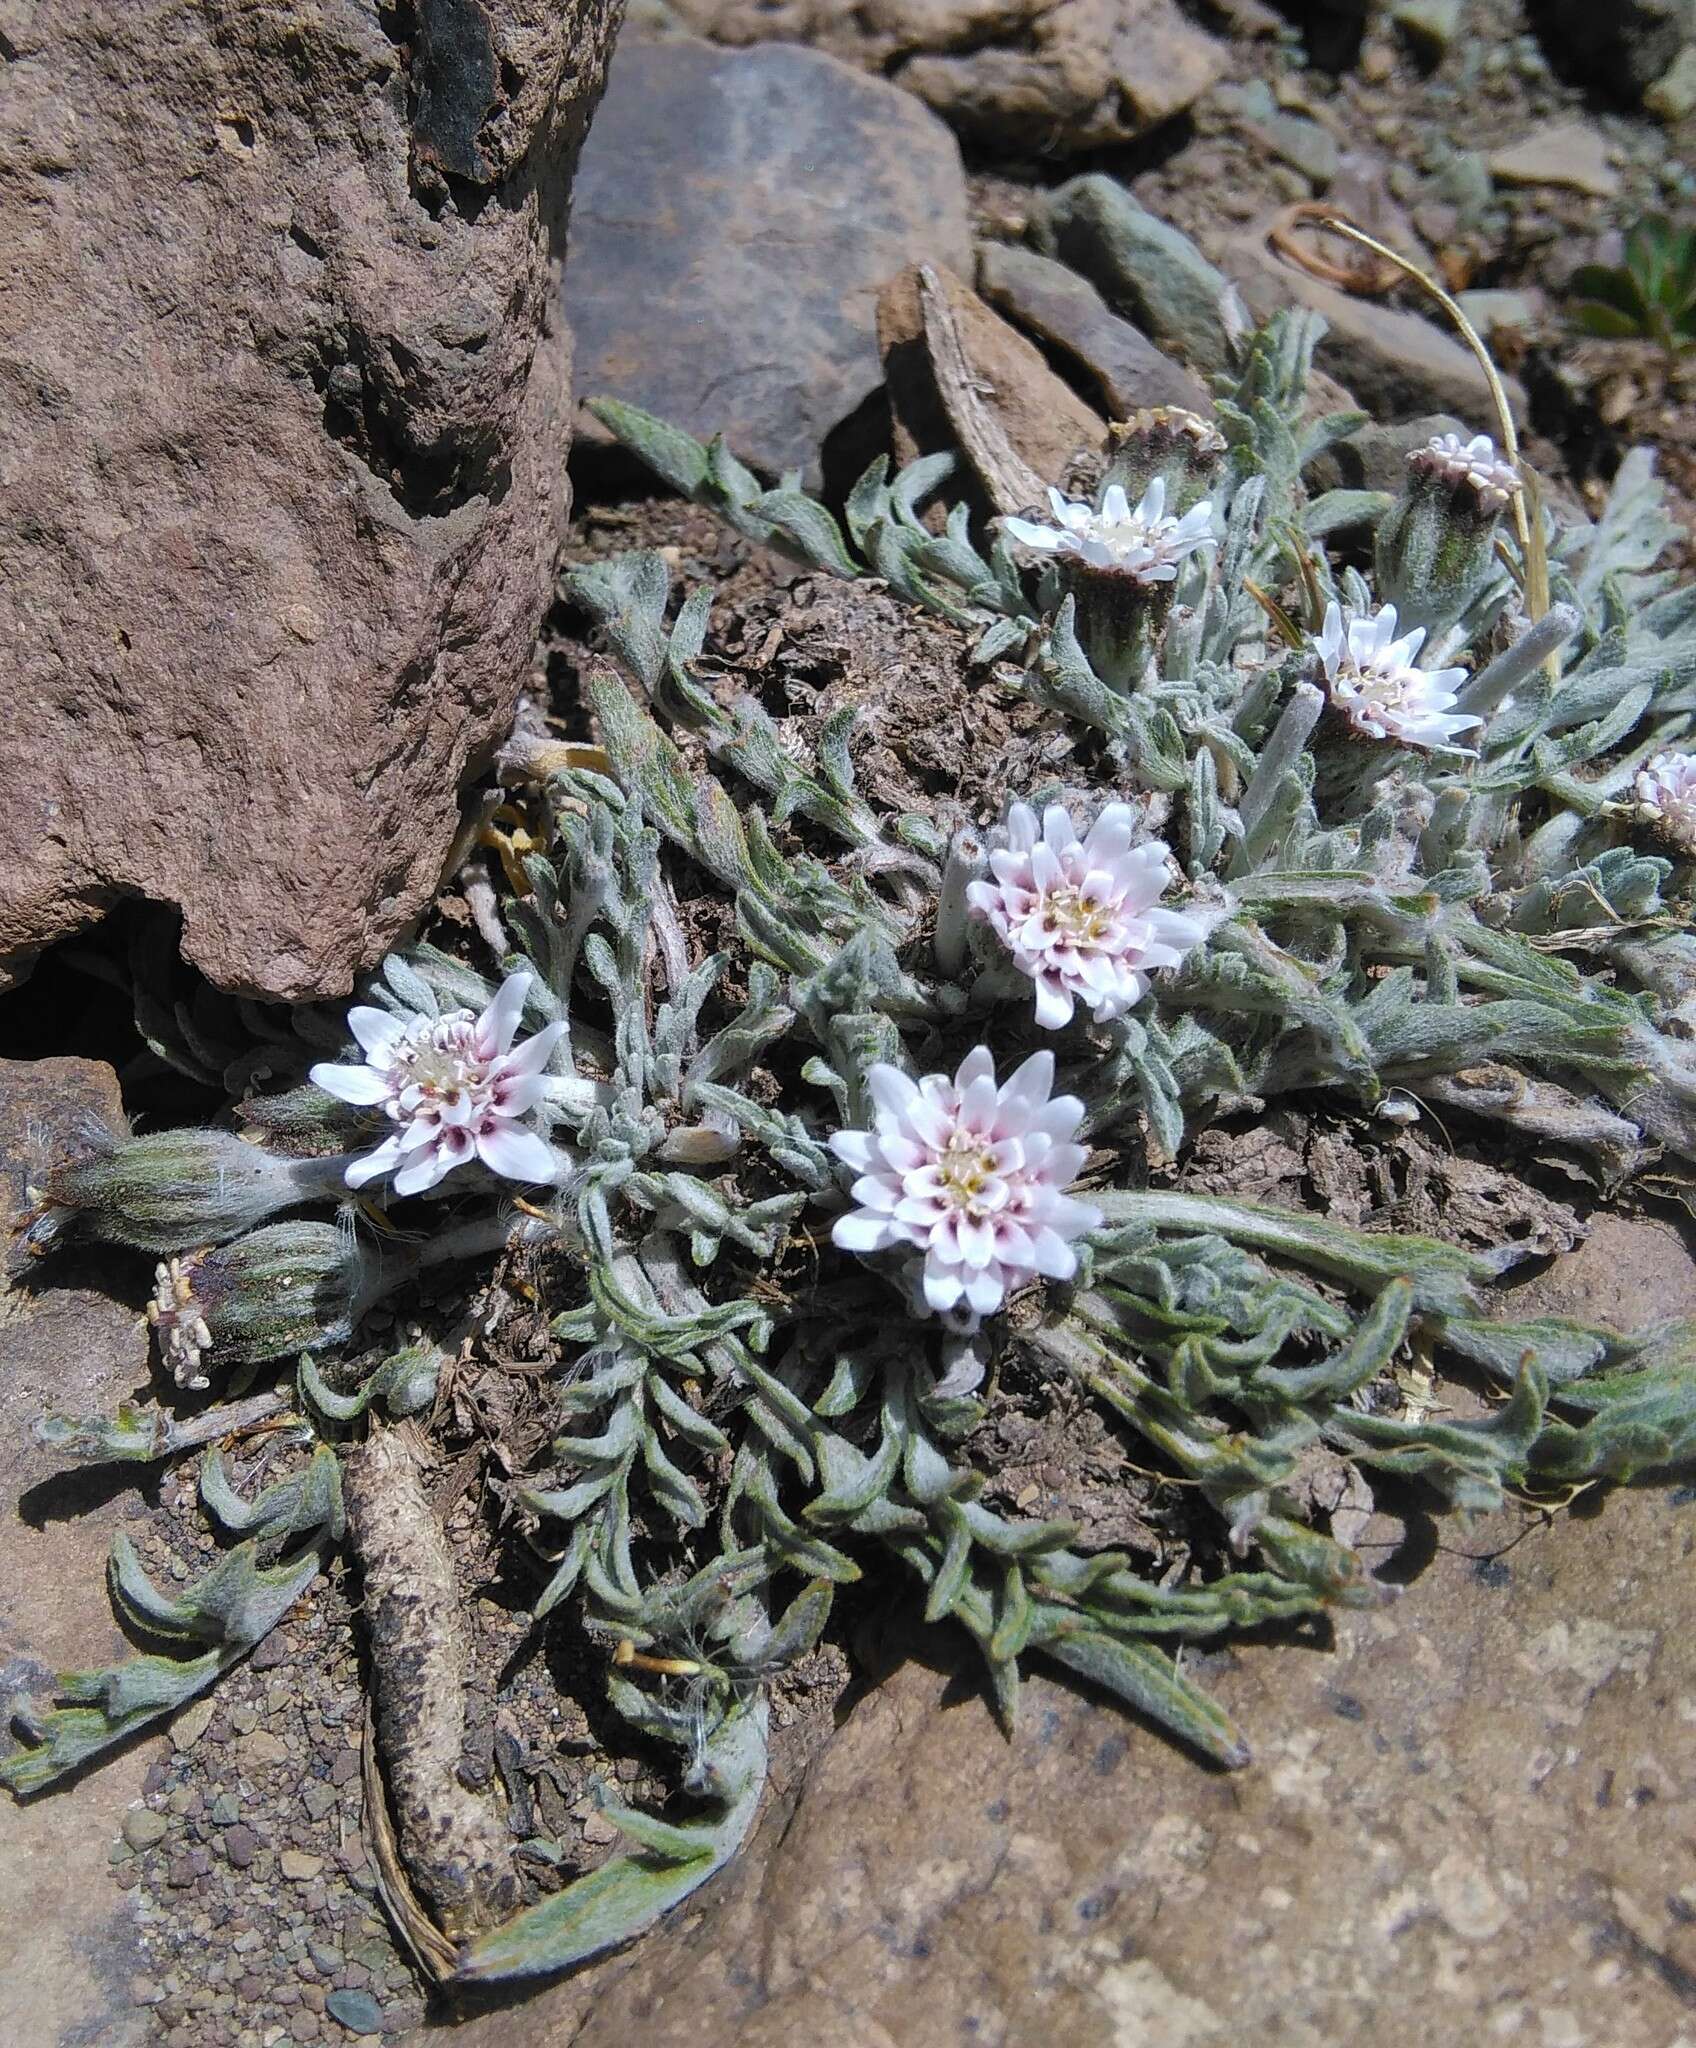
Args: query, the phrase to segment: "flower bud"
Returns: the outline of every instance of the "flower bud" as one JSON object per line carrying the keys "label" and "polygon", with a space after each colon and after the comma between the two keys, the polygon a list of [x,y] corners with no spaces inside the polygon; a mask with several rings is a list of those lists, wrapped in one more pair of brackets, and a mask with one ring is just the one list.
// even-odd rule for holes
{"label": "flower bud", "polygon": [[250,1230],[275,1213],[340,1191],[346,1158],[292,1159],[277,1156],[222,1130],[184,1129],[122,1139],[110,1137],[90,1155],[50,1169],[36,1193],[37,1211],[19,1239],[18,1252],[37,1256],[74,1226],[97,1238],[162,1252],[188,1244],[226,1241]]}
{"label": "flower bud", "polygon": [[[358,1313],[371,1297],[374,1265],[348,1230],[323,1222],[297,1221],[270,1225],[228,1244],[164,1261],[156,1268],[156,1291],[146,1311],[164,1360],[179,1385],[198,1389],[210,1384],[206,1366],[246,1364],[344,1342],[351,1335]],[[398,1272],[384,1281],[392,1285],[405,1275]]]}
{"label": "flower bud", "polygon": [[1166,511],[1178,518],[1210,496],[1228,447],[1223,435],[1204,418],[1183,408],[1163,406],[1139,410],[1127,420],[1109,425],[1109,458],[1102,485],[1119,484],[1133,503],[1141,499],[1157,476],[1164,482]]}
{"label": "flower bud", "polygon": [[1515,469],[1497,455],[1489,436],[1480,435],[1465,443],[1452,433],[1439,436],[1408,456],[1408,482],[1377,528],[1376,572],[1379,595],[1395,606],[1404,630],[1418,626],[1436,635],[1454,624],[1483,587],[1492,567],[1497,524],[1520,486]]}

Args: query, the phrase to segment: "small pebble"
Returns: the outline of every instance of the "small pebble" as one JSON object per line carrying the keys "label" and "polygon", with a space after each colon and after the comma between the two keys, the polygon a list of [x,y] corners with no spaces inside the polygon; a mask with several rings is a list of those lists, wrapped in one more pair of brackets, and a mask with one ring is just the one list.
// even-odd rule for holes
{"label": "small pebble", "polygon": [[324,1866],[324,1859],[321,1855],[296,1849],[284,1849],[280,1855],[279,1862],[282,1875],[291,1882],[308,1882],[321,1874]]}
{"label": "small pebble", "polygon": [[[231,1826],[222,1838],[223,1851],[229,1863],[236,1869],[246,1869],[252,1864],[258,1842],[253,1830],[244,1824],[239,1823]],[[248,1936],[239,1937],[236,1945],[239,1950],[250,1940]]]}
{"label": "small pebble", "polygon": [[140,1806],[126,1813],[121,1826],[124,1839],[134,1851],[140,1852],[154,1846],[163,1839],[168,1830],[168,1823],[164,1815]]}
{"label": "small pebble", "polygon": [[383,2025],[383,2013],[377,2002],[369,1993],[354,1989],[342,1989],[330,1994],[326,2001],[325,2012],[352,2033],[367,2035],[379,2033]]}

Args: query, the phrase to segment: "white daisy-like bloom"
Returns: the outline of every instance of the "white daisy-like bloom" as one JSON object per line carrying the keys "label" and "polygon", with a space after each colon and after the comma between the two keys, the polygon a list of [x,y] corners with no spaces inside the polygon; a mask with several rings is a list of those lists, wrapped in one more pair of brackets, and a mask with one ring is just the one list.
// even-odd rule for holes
{"label": "white daisy-like bloom", "polygon": [[1037,1024],[1055,1030],[1069,1023],[1080,1000],[1099,1023],[1122,1016],[1143,998],[1153,969],[1175,966],[1206,934],[1201,921],[1159,904],[1169,878],[1167,845],[1154,839],[1134,845],[1139,813],[1126,803],[1109,804],[1081,840],[1066,808],[1048,805],[1040,822],[1031,807],[1017,802],[1007,814],[1008,845],[990,854],[991,877],[972,883],[967,893],[971,914],[988,923],[1011,953],[1015,965],[1034,982]]}
{"label": "white daisy-like bloom", "polygon": [[1101,1223],[1101,1212],[1065,1192],[1085,1164],[1087,1148],[1073,1141],[1085,1111],[1081,1101],[1069,1095],[1050,1099],[1055,1070],[1052,1052],[1035,1053],[998,1087],[992,1054],[981,1044],[967,1054],[953,1077],[930,1075],[916,1083],[890,1064],[875,1065],[867,1078],[876,1113],[872,1130],[836,1132],[830,1148],[854,1173],[854,1209],[838,1218],[831,1233],[838,1248],[865,1255],[906,1246],[919,1255],[914,1305],[947,1318],[953,1328],[967,1332],[1001,1307],[1009,1295],[1038,1277],[1069,1280],[1078,1266],[1072,1240]]}
{"label": "white daisy-like bloom", "polygon": [[1005,531],[1024,546],[1044,553],[1074,557],[1089,568],[1124,575],[1146,584],[1173,582],[1183,561],[1199,549],[1213,545],[1211,501],[1201,501],[1179,519],[1165,514],[1166,485],[1163,477],[1154,478],[1134,511],[1121,485],[1108,485],[1098,511],[1086,501],[1071,501],[1051,487],[1048,494],[1055,522],[1052,526],[1009,516],[1000,522]]}
{"label": "white daisy-like bloom", "polygon": [[1413,451],[1408,460],[1415,469],[1456,489],[1465,487],[1475,494],[1480,510],[1490,515],[1504,510],[1520,487],[1518,473],[1513,465],[1498,454],[1491,436],[1480,434],[1464,441],[1452,431],[1433,436],[1425,448]]}
{"label": "white daisy-like bloom", "polygon": [[1639,808],[1650,822],[1665,826],[1673,838],[1696,847],[1696,752],[1668,751],[1656,755],[1635,776],[1634,791]]}
{"label": "white daisy-like bloom", "polygon": [[381,1107],[396,1128],[374,1150],[352,1161],[344,1176],[354,1189],[392,1172],[394,1191],[401,1196],[425,1192],[462,1164],[477,1160],[497,1175],[524,1183],[547,1183],[557,1171],[555,1153],[523,1120],[548,1092],[545,1070],[566,1026],[552,1023],[515,1047],[513,1041],[531,978],[526,970],[510,976],[480,1015],[464,1008],[439,1017],[399,1018],[376,1007],[356,1006],[349,1012],[348,1027],[366,1054],[361,1065],[317,1064],[310,1078],[332,1096],[359,1107]]}
{"label": "white daisy-like bloom", "polygon": [[1454,748],[1457,735],[1483,724],[1480,715],[1454,713],[1458,687],[1468,679],[1461,667],[1426,671],[1413,665],[1426,636],[1419,627],[1398,639],[1396,607],[1386,605],[1370,616],[1348,616],[1334,600],[1328,605],[1321,633],[1309,636],[1309,644],[1318,654],[1330,703],[1362,735],[1422,748]]}

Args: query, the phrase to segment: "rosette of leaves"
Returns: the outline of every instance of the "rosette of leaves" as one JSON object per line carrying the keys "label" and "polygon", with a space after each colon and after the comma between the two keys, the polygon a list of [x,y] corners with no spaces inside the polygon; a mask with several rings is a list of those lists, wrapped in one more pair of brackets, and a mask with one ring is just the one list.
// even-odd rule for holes
{"label": "rosette of leaves", "polygon": [[[1186,563],[1145,667],[1112,686],[1093,670],[1056,576],[1032,577],[961,508],[922,517],[949,465],[869,470],[838,519],[825,507],[626,407],[601,416],[673,485],[822,574],[870,577],[974,630],[977,688],[1023,692],[1082,747],[1082,787],[1012,792],[1034,801],[1139,800],[1176,849],[1209,937],[1129,1015],[1054,1035],[1060,1086],[1084,1099],[1096,1230],[1074,1282],[1022,1297],[986,1328],[987,1391],[950,1394],[944,1338],[873,1267],[829,1243],[843,1194],[828,1136],[867,1124],[870,1068],[947,1072],[978,1041],[1013,1056],[1031,1045],[1030,987],[957,915],[970,846],[994,823],[950,808],[894,813],[858,785],[853,713],[834,716],[809,748],[755,696],[710,674],[711,596],[675,597],[661,557],[643,551],[572,571],[565,588],[601,637],[583,689],[607,773],[516,741],[507,758],[531,827],[495,904],[503,955],[480,963],[422,945],[386,962],[367,998],[410,1016],[485,1005],[499,976],[531,969],[529,1025],[563,1022],[547,1111],[565,1167],[534,1225],[552,1239],[552,1446],[511,1488],[512,1520],[535,1555],[538,1623],[568,1602],[607,1649],[608,1699],[629,1724],[676,1755],[679,1805],[663,1814],[608,1807],[631,1847],[451,1952],[446,1970],[479,1979],[555,1970],[636,1933],[732,1855],[753,1820],[764,1771],[766,1686],[828,1626],[833,1589],[888,1565],[929,1617],[966,1631],[1004,1721],[1033,1658],[1082,1674],[1220,1765],[1245,1765],[1249,1742],[1173,1653],[1242,1628],[1392,1598],[1301,1486],[1313,1457],[1416,1480],[1461,1512],[1529,1490],[1662,1471],[1696,1452],[1696,1331],[1677,1324],[1627,1340],[1567,1322],[1492,1320],[1487,1291],[1521,1252],[1480,1253],[1158,1185],[1193,1133],[1224,1106],[1315,1094],[1367,1113],[1452,1104],[1570,1147],[1606,1187],[1654,1161],[1667,1187],[1688,1189],[1696,1147],[1689,864],[1637,840],[1625,796],[1637,765],[1696,724],[1696,597],[1655,570],[1669,530],[1645,461],[1628,462],[1599,521],[1570,530],[1537,511],[1540,569],[1492,530],[1435,592],[1431,658],[1466,668],[1477,754],[1366,746],[1338,727],[1309,645],[1330,602],[1367,612],[1413,572],[1382,498],[1306,491],[1312,460],[1358,420],[1300,421],[1317,322],[1296,316],[1253,336],[1219,408],[1218,547]],[[1211,1530],[1183,1575],[1155,1580],[1129,1552],[1091,1548],[1072,1525],[992,1506],[977,1432],[1011,1369],[1075,1387],[1197,1500]],[[358,1438],[373,1398],[422,1414],[416,1361],[361,1389],[332,1384],[317,1348],[299,1375],[299,1414],[327,1446]],[[1402,1400],[1394,1369],[1415,1350],[1501,1395],[1480,1421],[1458,1421]],[[402,1212],[427,1247],[500,1198],[451,1178]],[[174,1448],[170,1433],[134,1416],[62,1428],[66,1449]],[[244,1120],[285,1151],[313,1105],[294,1087],[245,1103]],[[221,1042],[203,1072],[245,1072]]]}

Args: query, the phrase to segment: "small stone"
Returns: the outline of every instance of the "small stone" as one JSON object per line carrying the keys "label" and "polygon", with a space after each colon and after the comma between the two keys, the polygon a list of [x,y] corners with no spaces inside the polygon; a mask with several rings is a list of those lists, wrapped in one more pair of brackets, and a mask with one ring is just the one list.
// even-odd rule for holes
{"label": "small stone", "polygon": [[309,1945],[309,1955],[316,1969],[325,1976],[335,1976],[344,1968],[345,1960],[342,1951],[332,1943],[315,1941]]}
{"label": "small stone", "polygon": [[264,1638],[254,1651],[249,1661],[252,1670],[263,1671],[273,1669],[289,1661],[294,1653],[294,1647],[285,1631],[276,1630]]}
{"label": "small stone", "polygon": [[167,1884],[174,1889],[187,1889],[194,1884],[197,1874],[191,1858],[185,1855],[172,1858],[168,1867]]}
{"label": "small stone", "polygon": [[1529,293],[1503,289],[1476,289],[1457,294],[1457,302],[1473,326],[1486,338],[1498,328],[1527,334],[1535,326],[1538,314],[1537,303]]}
{"label": "small stone", "polygon": [[173,1723],[170,1732],[174,1747],[180,1751],[191,1750],[206,1732],[215,1711],[215,1701],[204,1699],[189,1706]]}
{"label": "small stone", "polygon": [[254,2004],[263,1997],[265,1987],[263,1980],[255,1974],[249,1973],[241,1978],[236,1987],[236,1995],[243,2004]]}
{"label": "small stone", "polygon": [[286,1745],[280,1737],[268,1730],[258,1729],[242,1738],[240,1745],[241,1760],[246,1769],[261,1769],[285,1761],[289,1753]]}
{"label": "small stone", "polygon": [[336,1790],[333,1785],[320,1780],[308,1781],[302,1793],[302,1802],[313,1821],[323,1820],[338,1803]]}
{"label": "small stone", "polygon": [[1620,177],[1608,161],[1608,144],[1600,131],[1584,122],[1573,121],[1538,128],[1519,142],[1492,153],[1486,161],[1493,177],[1502,183],[1519,186],[1550,186],[1570,189],[1603,199],[1616,196],[1620,188]]}
{"label": "small stone", "polygon": [[132,1850],[140,1852],[157,1845],[168,1831],[168,1823],[164,1815],[143,1807],[133,1808],[125,1814],[121,1827],[123,1838]]}
{"label": "small stone", "polygon": [[168,1812],[177,1817],[188,1816],[196,1812],[200,1805],[200,1794],[198,1788],[190,1785],[182,1785],[174,1789],[167,1802]]}
{"label": "small stone", "polygon": [[361,1767],[359,1752],[352,1749],[344,1749],[337,1753],[330,1766],[330,1783],[337,1787],[343,1786],[359,1776]]}
{"label": "small stone", "polygon": [[[231,1826],[221,1839],[225,1858],[235,1869],[246,1869],[252,1864],[258,1844],[257,1838],[250,1827],[239,1823]],[[242,1947],[239,1939],[236,1947]]]}
{"label": "small stone", "polygon": [[1392,9],[1391,18],[1421,53],[1439,59],[1449,48],[1458,34],[1463,0],[1400,0]]}
{"label": "small stone", "polygon": [[151,2007],[160,2004],[166,1996],[163,1987],[154,1980],[144,1975],[138,1975],[131,1979],[130,1998],[133,2005]]}
{"label": "small stone", "polygon": [[1395,64],[1394,54],[1387,44],[1379,43],[1368,43],[1362,50],[1359,62],[1359,69],[1363,80],[1372,85],[1384,84],[1393,76]]}
{"label": "small stone", "polygon": [[365,2035],[378,2034],[383,2028],[383,2014],[378,2002],[367,1992],[354,1989],[340,1989],[330,1994],[326,2001],[325,2012],[350,2032]]}
{"label": "small stone", "polygon": [[235,1793],[225,1792],[216,1797],[210,1811],[210,1819],[218,1826],[227,1827],[240,1820],[241,1804]]}
{"label": "small stone", "polygon": [[1684,45],[1666,73],[1647,88],[1644,94],[1644,106],[1660,120],[1670,123],[1680,120],[1696,110],[1696,43]]}
{"label": "small stone", "polygon": [[250,1704],[244,1704],[232,1708],[230,1715],[231,1726],[238,1735],[247,1736],[259,1725],[259,1711]]}
{"label": "small stone", "polygon": [[320,1875],[324,1866],[324,1858],[318,1854],[290,1848],[282,1851],[279,1858],[279,1867],[284,1878],[292,1882],[308,1882]]}

